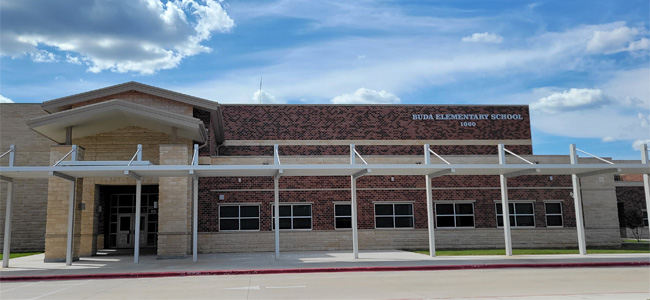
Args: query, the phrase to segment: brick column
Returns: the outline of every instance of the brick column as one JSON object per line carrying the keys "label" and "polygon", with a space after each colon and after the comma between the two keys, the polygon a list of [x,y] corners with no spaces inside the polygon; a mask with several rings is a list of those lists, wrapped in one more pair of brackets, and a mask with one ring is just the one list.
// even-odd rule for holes
{"label": "brick column", "polygon": [[[187,206],[190,204],[191,188],[191,180],[187,177],[161,177],[159,180],[159,205],[158,244],[157,253],[159,259],[172,258],[185,258],[190,250],[189,243],[191,242],[190,211]],[[187,165],[190,159],[187,145],[181,144],[176,144],[172,145],[160,145],[160,165]]]}
{"label": "brick column", "polygon": [[[48,180],[48,192],[47,215],[45,242],[45,262],[64,262],[66,258],[68,213],[71,181],[52,176]],[[77,179],[75,202],[73,233],[73,260],[78,260],[80,247],[81,211],[78,209],[82,199],[83,186],[83,179]],[[55,163],[71,150],[71,145],[58,145],[50,147],[50,166]],[[77,156],[76,160],[83,160],[83,148],[78,147]],[[65,159],[70,160],[72,155]]]}

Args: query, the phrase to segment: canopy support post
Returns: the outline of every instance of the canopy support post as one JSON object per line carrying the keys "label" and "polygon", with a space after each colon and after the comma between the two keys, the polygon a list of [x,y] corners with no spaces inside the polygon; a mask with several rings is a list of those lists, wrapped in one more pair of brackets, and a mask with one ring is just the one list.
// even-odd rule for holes
{"label": "canopy support post", "polygon": [[[582,207],[581,191],[580,186],[580,180],[578,174],[572,174],[573,194],[576,217],[576,225],[578,240],[579,251],[580,255],[586,255],[586,245],[584,223]],[[578,158],[575,144],[570,144],[570,161],[572,165],[578,164]]]}
{"label": "canopy support post", "polygon": [[[502,202],[502,222],[503,224],[506,256],[513,256],[512,247],[511,232],[509,214],[508,192],[507,183],[507,178],[505,174],[500,174],[500,183]],[[498,144],[498,149],[499,165],[505,165],[505,155],[504,144]]]}

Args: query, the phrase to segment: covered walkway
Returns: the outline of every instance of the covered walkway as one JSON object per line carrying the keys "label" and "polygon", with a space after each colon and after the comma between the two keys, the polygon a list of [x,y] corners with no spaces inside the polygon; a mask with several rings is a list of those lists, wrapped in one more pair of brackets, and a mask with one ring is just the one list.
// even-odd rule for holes
{"label": "covered walkway", "polygon": [[[2,155],[10,155],[10,166],[0,168],[0,179],[9,182],[7,201],[4,248],[5,258],[8,258],[11,238],[11,181],[17,178],[46,178],[54,176],[68,180],[70,184],[66,265],[72,265],[72,250],[75,192],[75,183],[77,178],[102,177],[119,177],[128,176],[136,180],[136,207],[140,207],[140,192],[143,177],[188,177],[192,179],[192,208],[193,226],[192,242],[193,262],[198,261],[198,177],[227,177],[268,176],[274,178],[275,227],[279,229],[279,180],[285,176],[349,176],[351,181],[353,259],[359,259],[356,190],[356,180],[362,176],[403,175],[414,175],[423,176],[426,181],[426,196],[430,253],[435,256],[435,244],[431,179],[435,177],[450,175],[500,175],[501,201],[503,217],[504,242],[507,256],[512,256],[512,244],[510,230],[509,205],[507,179],[517,176],[528,175],[571,175],[572,178],[579,250],[581,255],[587,255],[583,218],[580,182],[581,177],[612,173],[627,174],[643,174],[647,207],[650,207],[650,189],[648,179],[650,168],[647,145],[642,146],[641,163],[627,164],[617,164],[595,156],[602,163],[578,164],[578,151],[593,156],[587,152],[577,149],[573,143],[570,147],[570,164],[536,164],[506,149],[502,143],[498,147],[498,164],[465,164],[451,163],[429,149],[429,145],[424,145],[424,164],[369,164],[356,149],[354,145],[350,145],[350,164],[298,164],[288,165],[282,164],[277,144],[274,148],[274,165],[198,165],[198,145],[195,145],[192,159],[190,165],[153,165],[141,159],[141,146],[135,153],[130,161],[75,161],[77,147],[72,145],[70,151],[52,166],[30,167],[13,166],[14,147]],[[284,256],[280,256],[280,230],[275,230],[275,260],[282,260]],[[133,263],[139,263],[139,231],[136,230]],[[506,153],[518,158],[519,163],[506,164]],[[139,228],[140,210],[136,210],[135,228]],[[3,267],[8,267],[8,259],[3,261]],[[73,159],[64,162],[68,156]]]}

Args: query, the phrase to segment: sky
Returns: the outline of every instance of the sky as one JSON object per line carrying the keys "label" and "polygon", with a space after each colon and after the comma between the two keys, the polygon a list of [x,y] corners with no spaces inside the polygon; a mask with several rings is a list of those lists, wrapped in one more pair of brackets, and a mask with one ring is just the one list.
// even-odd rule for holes
{"label": "sky", "polygon": [[640,160],[640,144],[650,142],[650,7],[649,0],[468,1],[278,0],[249,1],[183,0],[69,0],[65,1],[3,0],[0,4],[0,102],[36,103],[129,81],[136,81],[223,103],[259,103],[262,80],[262,103],[315,104],[479,104],[530,105],[534,154],[569,154],[569,143],[597,156]]}

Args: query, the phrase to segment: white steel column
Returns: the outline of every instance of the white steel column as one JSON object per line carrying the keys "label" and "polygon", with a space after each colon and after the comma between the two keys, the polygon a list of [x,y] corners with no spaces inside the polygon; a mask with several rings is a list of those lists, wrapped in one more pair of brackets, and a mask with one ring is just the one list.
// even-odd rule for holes
{"label": "white steel column", "polygon": [[280,241],[279,230],[280,232],[279,223],[279,180],[280,176],[276,175],[274,178],[274,213],[275,217],[274,221],[275,225],[275,259],[277,260],[279,259],[280,251]]}
{"label": "white steel column", "polygon": [[[198,261],[198,194],[199,190],[198,186],[199,182],[199,177],[193,174],[192,179],[192,238],[193,263]],[[192,163],[192,165],[198,165],[199,153],[199,148],[198,144],[194,144],[194,153]]]}
{"label": "white steel column", "polygon": [[353,248],[354,258],[357,259],[359,250],[358,241],[358,237],[357,214],[357,199],[356,178],[353,176],[351,176],[351,204],[352,224],[352,228]]}
{"label": "white steel column", "polygon": [[[648,174],[643,174],[644,189],[645,193],[646,207],[646,211],[649,215],[650,213],[650,179]],[[649,169],[650,168],[650,164],[648,154],[648,144],[643,144],[641,148],[642,153],[642,164],[647,165]]]}
{"label": "white steel column", "polygon": [[[582,255],[586,255],[586,245],[582,203],[580,187],[580,182],[579,178],[577,174],[572,174],[573,192],[575,210],[576,218],[576,224],[578,239],[579,253]],[[571,164],[578,164],[578,158],[575,144],[570,144],[570,160]]]}
{"label": "white steel column", "polygon": [[139,263],[140,243],[140,232],[141,220],[140,222],[141,214],[141,180],[136,180],[136,186],[135,221],[135,225],[134,227],[135,231],[134,238],[134,262],[135,264]]}
{"label": "white steel column", "polygon": [[192,228],[193,232],[193,262],[198,262],[198,192],[198,188],[199,178],[195,176],[193,179],[193,224]]}
{"label": "white steel column", "polygon": [[[500,174],[500,182],[502,201],[502,216],[504,233],[506,256],[512,256],[512,246],[510,225],[509,214],[508,193],[507,186],[507,178],[505,174]],[[498,150],[499,164],[504,166],[505,162],[505,157],[504,144],[498,144]]]}
{"label": "white steel column", "polygon": [[3,258],[2,264],[3,268],[9,268],[10,248],[11,235],[12,215],[12,193],[13,181],[7,181],[8,185],[7,186],[7,196],[6,211],[6,215],[4,233]]}
{"label": "white steel column", "polygon": [[[358,236],[357,205],[357,198],[356,179],[354,175],[349,178],[351,178],[351,206],[352,228],[353,250],[354,258],[358,259],[359,246],[358,245]],[[350,148],[350,164],[354,166],[356,157],[355,150],[355,145],[351,143]]]}
{"label": "white steel column", "polygon": [[[428,224],[429,250],[431,258],[436,256],[435,249],[435,234],[434,229],[433,208],[432,191],[431,178],[429,175],[425,175],[426,185],[425,183],[426,191],[427,210]],[[425,159],[425,164],[428,165],[430,164],[430,158],[429,145],[425,143],[424,147]]]}
{"label": "white steel column", "polygon": [[[275,236],[275,260],[279,260],[280,250],[280,238],[279,231],[280,233],[279,209],[279,180],[281,176],[282,171],[280,168],[276,174],[275,173],[274,180],[274,214],[275,220],[274,218]],[[274,147],[274,165],[279,166],[281,163],[279,157],[279,148],[277,144]]]}
{"label": "white steel column", "polygon": [[73,242],[73,235],[74,213],[75,196],[76,186],[76,179],[74,180],[70,180],[71,185],[70,189],[69,202],[68,223],[67,234],[67,239],[66,260],[66,265],[70,266],[72,264]]}

